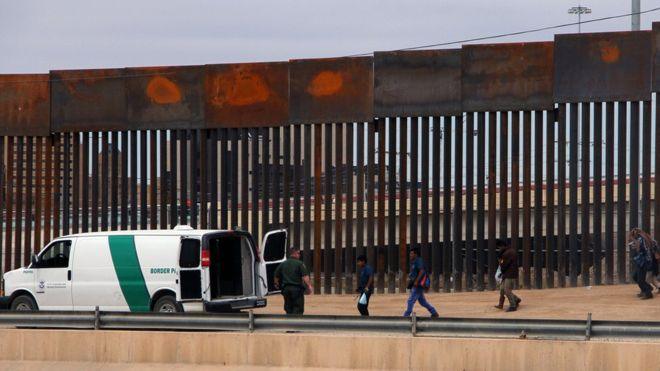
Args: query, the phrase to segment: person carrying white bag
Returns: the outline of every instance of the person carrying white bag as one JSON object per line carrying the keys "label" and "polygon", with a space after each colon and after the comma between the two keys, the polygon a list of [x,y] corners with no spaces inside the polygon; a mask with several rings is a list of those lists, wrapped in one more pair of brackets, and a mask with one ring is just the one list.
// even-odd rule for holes
{"label": "person carrying white bag", "polygon": [[362,316],[369,316],[368,306],[370,297],[373,292],[374,272],[373,268],[367,264],[367,259],[365,255],[360,255],[357,259],[357,265],[360,270],[360,273],[357,291],[359,295],[358,303],[357,306],[358,310]]}

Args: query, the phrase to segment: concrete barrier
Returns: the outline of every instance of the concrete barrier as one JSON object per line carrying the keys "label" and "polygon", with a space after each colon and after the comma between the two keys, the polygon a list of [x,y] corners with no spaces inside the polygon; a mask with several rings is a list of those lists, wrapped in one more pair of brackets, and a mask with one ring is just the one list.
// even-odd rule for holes
{"label": "concrete barrier", "polygon": [[207,333],[131,331],[26,330],[22,329],[0,330],[0,360],[11,361],[85,362],[118,363],[205,364],[231,366],[271,366],[275,367],[416,370],[557,370],[570,369],[593,370],[620,370],[653,369],[660,367],[660,343],[640,342],[561,341],[497,339],[465,339],[378,335],[250,333]]}

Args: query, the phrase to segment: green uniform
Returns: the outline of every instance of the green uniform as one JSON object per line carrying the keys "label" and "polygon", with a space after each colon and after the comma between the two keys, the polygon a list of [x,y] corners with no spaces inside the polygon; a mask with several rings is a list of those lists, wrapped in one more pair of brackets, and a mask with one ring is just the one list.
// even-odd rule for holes
{"label": "green uniform", "polygon": [[303,262],[298,259],[289,258],[278,266],[273,275],[278,278],[284,300],[284,309],[287,314],[303,314],[304,310],[304,296],[305,286],[301,277],[309,275],[309,272]]}

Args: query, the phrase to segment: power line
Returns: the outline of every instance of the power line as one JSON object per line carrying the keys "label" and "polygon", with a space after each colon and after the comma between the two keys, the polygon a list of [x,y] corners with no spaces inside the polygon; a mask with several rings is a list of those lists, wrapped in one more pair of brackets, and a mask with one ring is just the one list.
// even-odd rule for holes
{"label": "power line", "polygon": [[[435,47],[446,46],[471,42],[487,40],[538,32],[568,27],[582,24],[598,22],[608,20],[615,19],[654,12],[660,10],[660,7],[654,8],[639,12],[611,16],[593,19],[585,21],[568,23],[531,29],[526,30],[488,36],[479,37],[448,42],[430,44],[408,47],[399,49],[389,50],[390,51],[401,51],[423,49]],[[372,55],[374,52],[368,52],[366,53],[356,54],[345,56],[346,57],[355,57]]]}

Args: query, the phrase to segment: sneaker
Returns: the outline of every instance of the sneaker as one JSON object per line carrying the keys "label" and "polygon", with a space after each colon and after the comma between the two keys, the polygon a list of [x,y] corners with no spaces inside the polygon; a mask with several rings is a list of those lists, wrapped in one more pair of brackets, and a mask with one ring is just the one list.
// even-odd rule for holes
{"label": "sneaker", "polygon": [[494,307],[501,310],[502,308],[503,310],[503,305],[495,305]]}
{"label": "sneaker", "polygon": [[522,299],[518,297],[517,297],[516,301],[517,305],[521,305],[520,304],[522,301]]}
{"label": "sneaker", "polygon": [[641,297],[641,301],[642,300],[652,299],[653,298],[653,294],[650,292],[646,294],[645,294]]}
{"label": "sneaker", "polygon": [[513,312],[517,310],[517,307],[513,307],[509,306],[511,307],[507,308],[506,312]]}
{"label": "sneaker", "polygon": [[642,292],[638,293],[637,296],[638,298],[642,298],[644,295],[644,293]]}
{"label": "sneaker", "polygon": [[431,318],[439,318],[439,314],[437,313],[435,313],[431,315]]}

